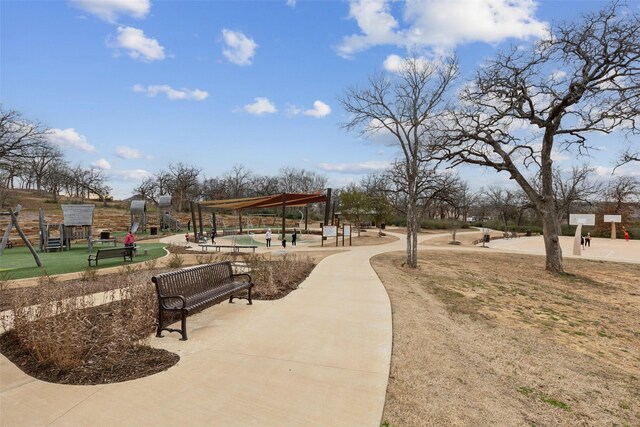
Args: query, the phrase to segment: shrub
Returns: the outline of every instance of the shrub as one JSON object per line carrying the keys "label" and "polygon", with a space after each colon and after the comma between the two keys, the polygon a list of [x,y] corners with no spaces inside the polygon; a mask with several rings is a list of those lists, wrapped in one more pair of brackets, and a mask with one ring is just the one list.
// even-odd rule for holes
{"label": "shrub", "polygon": [[183,266],[184,262],[184,257],[179,254],[175,253],[173,253],[169,258],[167,265],[171,268],[180,268]]}
{"label": "shrub", "polygon": [[[21,289],[12,300],[13,319],[3,319],[4,329],[12,329],[11,333],[41,366],[54,366],[58,371],[65,372],[97,364],[102,367],[117,366],[120,360],[120,354],[140,345],[153,332],[156,314],[156,302],[154,292],[147,279],[136,271],[123,269],[116,278],[123,288],[104,293],[104,301],[96,301],[95,297],[88,292],[84,296],[68,298],[63,295],[62,287],[48,285],[46,277],[42,278],[34,290]],[[30,305],[33,301],[38,301],[38,305]]]}
{"label": "shrub", "polygon": [[271,300],[281,298],[297,288],[300,283],[309,275],[315,265],[309,257],[305,257],[293,254],[287,254],[276,260],[268,260],[263,255],[245,254],[241,265],[246,266],[246,270],[251,274],[255,287],[253,293],[256,299]]}

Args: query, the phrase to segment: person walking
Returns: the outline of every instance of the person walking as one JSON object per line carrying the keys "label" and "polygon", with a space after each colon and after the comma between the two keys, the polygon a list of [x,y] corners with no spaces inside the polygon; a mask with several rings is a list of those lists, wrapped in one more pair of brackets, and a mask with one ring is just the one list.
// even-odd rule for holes
{"label": "person walking", "polygon": [[272,233],[271,229],[267,229],[266,234],[265,232],[266,247],[271,247]]}
{"label": "person walking", "polygon": [[296,246],[297,238],[297,231],[295,228],[292,234],[291,241],[292,246],[294,247]]}
{"label": "person walking", "polygon": [[624,237],[625,241],[629,242],[629,232],[626,230],[624,230]]}
{"label": "person walking", "polygon": [[585,239],[585,245],[588,247],[590,247],[591,237],[590,233],[587,233],[587,235]]}

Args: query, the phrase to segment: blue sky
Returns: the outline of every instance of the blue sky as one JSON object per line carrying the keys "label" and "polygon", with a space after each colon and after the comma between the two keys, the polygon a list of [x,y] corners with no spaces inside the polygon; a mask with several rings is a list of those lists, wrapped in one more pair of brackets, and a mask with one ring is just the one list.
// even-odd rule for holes
{"label": "blue sky", "polygon": [[[359,179],[369,171],[380,171],[397,155],[396,148],[360,138],[339,128],[347,118],[337,100],[347,86],[365,82],[370,74],[391,67],[411,49],[431,54],[455,50],[460,60],[462,77],[469,77],[482,60],[508,44],[524,44],[535,40],[551,22],[572,19],[582,12],[597,10],[606,4],[602,1],[462,0],[250,1],[82,0],[63,1],[1,0],[0,100],[6,109],[17,109],[27,118],[39,121],[53,130],[52,140],[63,147],[68,160],[103,170],[116,198],[127,198],[143,178],[179,161],[202,168],[203,177],[219,176],[240,163],[257,174],[277,174],[281,167],[298,167],[326,175],[334,188]],[[597,144],[606,148],[587,160],[605,177],[609,173],[618,138],[614,136]],[[491,170],[461,166],[460,171],[476,187],[506,180]],[[636,173],[630,165],[617,171],[623,174]]]}

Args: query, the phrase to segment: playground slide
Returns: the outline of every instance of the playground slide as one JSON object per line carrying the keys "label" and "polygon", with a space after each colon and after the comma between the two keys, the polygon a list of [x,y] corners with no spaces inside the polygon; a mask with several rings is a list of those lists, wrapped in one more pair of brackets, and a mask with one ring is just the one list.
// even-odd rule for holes
{"label": "playground slide", "polygon": [[136,233],[139,226],[139,224],[137,221],[135,224],[134,222],[131,228],[131,232],[133,233]]}

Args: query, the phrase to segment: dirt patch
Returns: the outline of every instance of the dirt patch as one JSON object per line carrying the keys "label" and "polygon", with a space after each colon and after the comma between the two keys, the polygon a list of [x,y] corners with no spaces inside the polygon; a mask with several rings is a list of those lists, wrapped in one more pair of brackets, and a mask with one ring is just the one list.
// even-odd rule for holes
{"label": "dirt patch", "polygon": [[640,425],[640,297],[637,283],[640,267],[635,265],[565,259],[565,268],[573,275],[557,276],[544,272],[544,257],[479,253],[449,253],[424,251],[420,253],[419,267],[414,270],[403,267],[404,254],[380,255],[371,262],[389,292],[393,313],[393,354],[384,417],[393,425]]}

